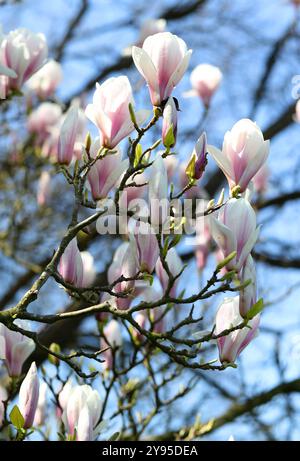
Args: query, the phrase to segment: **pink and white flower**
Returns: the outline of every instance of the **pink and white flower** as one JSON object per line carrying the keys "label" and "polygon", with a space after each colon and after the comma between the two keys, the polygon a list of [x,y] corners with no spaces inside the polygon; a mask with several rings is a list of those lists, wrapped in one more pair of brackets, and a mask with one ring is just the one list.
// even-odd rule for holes
{"label": "pink and white flower", "polygon": [[[134,130],[134,126],[129,111],[129,104],[134,105],[132,90],[129,80],[126,76],[108,78],[102,85],[96,84],[96,90],[93,96],[93,103],[88,105],[85,112],[87,118],[92,121],[100,131],[101,145],[110,149],[112,149],[116,146]],[[148,116],[148,111],[143,110],[135,113],[138,125],[143,123]]]}
{"label": "pink and white flower", "polygon": [[198,96],[203,102],[206,107],[208,107],[210,103],[212,97],[218,88],[221,82],[222,78],[222,74],[219,68],[215,66],[208,64],[199,64],[192,72],[190,78],[192,89],[185,94],[187,96]]}
{"label": "pink and white flower", "polygon": [[26,429],[30,428],[33,424],[38,403],[39,397],[39,380],[37,372],[37,368],[35,362],[33,362],[28,372],[21,385],[19,393],[19,408],[22,415],[24,419],[24,428]]}
{"label": "pink and white flower", "polygon": [[113,365],[113,354],[112,349],[120,348],[123,343],[122,335],[119,323],[113,319],[104,327],[103,334],[103,338],[101,338],[101,348],[109,347],[102,355],[105,360],[105,364],[104,365],[106,369],[111,369]]}
{"label": "pink and white flower", "polygon": [[159,249],[156,235],[150,225],[146,222],[137,222],[133,232],[136,248],[138,266],[141,272],[148,272],[150,275],[153,271],[159,256]]}
{"label": "pink and white flower", "polygon": [[256,272],[255,264],[251,255],[248,255],[245,263],[241,271],[240,278],[241,283],[246,283],[249,279],[251,282],[246,287],[240,290],[239,308],[240,316],[245,317],[248,312],[256,302],[257,300]]}
{"label": "pink and white flower", "polygon": [[[175,248],[171,248],[168,252],[165,260],[167,262],[171,275],[175,277],[182,271],[183,267],[182,261],[177,252]],[[156,274],[159,279],[164,292],[167,290],[169,283],[169,277],[163,266],[160,257],[156,264],[155,270]],[[170,290],[170,296],[172,297],[176,296],[176,292],[178,285],[178,277]]]}
{"label": "pink and white flower", "polygon": [[28,30],[23,28],[9,32],[9,34],[5,36],[1,44],[2,64],[15,72],[16,76],[9,76],[8,85],[10,89],[16,90],[20,90],[24,82],[28,80],[32,75],[40,69],[45,62],[48,54],[48,49],[45,37],[43,34],[35,34]]}
{"label": "pink and white flower", "polygon": [[[234,363],[239,355],[258,333],[258,328],[260,320],[260,316],[258,315],[248,322],[248,326],[234,331],[217,339],[219,351],[220,361],[224,363]],[[232,298],[225,298],[218,310],[216,316],[216,323],[215,334],[218,335],[226,330],[238,326],[244,321],[239,312],[239,296]]]}
{"label": "pink and white flower", "polygon": [[50,60],[28,80],[27,85],[31,91],[33,91],[39,98],[45,99],[53,95],[59,84],[61,83],[63,76],[61,64],[53,60]]}
{"label": "pink and white flower", "polygon": [[97,433],[96,427],[101,414],[102,405],[102,401],[97,391],[92,389],[90,385],[80,385],[73,387],[68,397],[64,407],[64,411],[62,417],[67,431],[70,436],[74,436],[76,431],[77,434],[76,441],[93,441]]}
{"label": "pink and white flower", "polygon": [[256,216],[254,211],[249,202],[243,198],[232,198],[222,207],[218,214],[218,218],[212,216],[210,223],[212,235],[217,244],[222,251],[225,258],[235,251],[237,252],[236,256],[228,263],[227,267],[229,270],[236,269],[239,273],[247,258],[255,244],[258,237],[259,229],[256,225]]}
{"label": "pink and white flower", "polygon": [[79,125],[79,109],[77,103],[71,106],[66,115],[60,130],[58,145],[57,160],[59,164],[64,164],[69,165],[73,158],[75,147],[76,138]]}
{"label": "pink and white flower", "polygon": [[159,106],[170,97],[174,88],[182,78],[188,66],[192,51],[187,49],[186,43],[179,37],[168,32],[162,32],[148,37],[144,42],[142,48],[134,46],[132,52],[132,56],[136,67],[147,83],[149,88],[151,100],[153,106]]}
{"label": "pink and white flower", "polygon": [[[35,344],[33,340],[25,336],[18,332],[10,330],[2,324],[0,324],[0,359],[4,360],[4,362],[7,368],[9,376],[14,377],[19,377],[22,373],[22,368],[24,363],[30,355],[31,355],[35,348]],[[17,321],[17,325],[20,327],[24,327],[24,322],[20,321]]]}
{"label": "pink and white flower", "polygon": [[225,175],[231,188],[239,185],[241,193],[245,191],[250,181],[265,163],[269,153],[269,141],[265,141],[262,133],[260,129],[255,123],[248,119],[242,119],[233,126],[232,130],[225,134],[222,151],[212,146],[208,148],[209,152]]}
{"label": "pink and white flower", "polygon": [[[102,158],[97,159],[91,167],[87,177],[90,187],[92,195],[94,200],[100,200],[106,198],[108,194],[115,186],[122,175],[128,167],[128,159],[122,160],[122,155],[119,149],[114,153],[109,152]],[[96,158],[101,147],[100,138],[96,138],[91,147],[90,152],[91,158]]]}

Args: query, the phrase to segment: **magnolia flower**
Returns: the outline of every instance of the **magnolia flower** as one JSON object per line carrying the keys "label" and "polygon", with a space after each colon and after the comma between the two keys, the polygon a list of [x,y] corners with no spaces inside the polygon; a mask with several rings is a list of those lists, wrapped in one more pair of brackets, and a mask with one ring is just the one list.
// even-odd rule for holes
{"label": "magnolia flower", "polygon": [[58,400],[59,404],[61,410],[65,410],[66,407],[69,399],[73,389],[73,387],[72,383],[69,378],[64,385],[58,396]]}
{"label": "magnolia flower", "polygon": [[148,37],[144,42],[142,49],[134,46],[132,50],[132,56],[135,64],[138,70],[146,81],[149,87],[150,95],[153,106],[159,106],[170,97],[174,88],[182,78],[188,66],[192,51],[187,49],[185,42],[180,38],[168,32],[162,32]]}
{"label": "magnolia flower", "polygon": [[28,372],[21,385],[19,393],[19,408],[22,415],[24,419],[24,429],[30,428],[33,424],[38,403],[39,397],[39,380],[36,366],[35,362],[33,362]]}
{"label": "magnolia flower", "polygon": [[251,255],[248,255],[247,259],[241,271],[240,278],[241,283],[244,283],[249,280],[252,282],[240,291],[239,308],[240,316],[245,317],[248,312],[256,302],[257,300],[256,274],[255,264]]}
{"label": "magnolia flower", "polygon": [[218,88],[221,82],[222,78],[222,74],[219,68],[208,64],[199,64],[192,72],[190,78],[192,89],[184,95],[189,96],[197,96],[202,99],[205,106],[208,107],[211,99],[213,95]]}
{"label": "magnolia flower", "polygon": [[254,211],[249,202],[243,198],[232,198],[220,209],[217,220],[213,215],[210,222],[211,226],[212,235],[217,244],[222,251],[225,258],[235,251],[238,253],[227,265],[228,270],[236,269],[240,271],[257,240],[259,230],[256,226],[256,216]]}
{"label": "magnolia flower", "polygon": [[[101,138],[101,144],[105,147],[112,149],[119,144],[121,140],[127,137],[134,129],[134,127],[129,110],[129,104],[134,105],[132,90],[129,80],[126,76],[108,78],[102,85],[96,84],[96,90],[93,97],[93,103],[88,105],[85,112],[86,116],[96,125],[100,132]],[[137,123],[140,124],[144,122],[148,115],[148,111],[141,110],[135,114]]]}
{"label": "magnolia flower", "polygon": [[156,235],[150,225],[146,222],[137,222],[133,232],[134,237],[135,241],[137,258],[138,266],[141,272],[145,272],[152,273],[159,256],[159,249]]}
{"label": "magnolia flower", "polygon": [[[234,363],[236,359],[243,350],[253,339],[256,336],[260,320],[260,316],[258,315],[248,322],[248,327],[236,330],[225,336],[220,337],[217,341],[219,350],[220,361],[225,362]],[[242,323],[243,319],[239,312],[239,296],[232,298],[225,298],[218,310],[216,317],[216,323],[215,334],[217,335],[221,334],[224,330],[232,328]]]}
{"label": "magnolia flower", "polygon": [[78,104],[73,104],[68,111],[65,118],[60,130],[58,145],[57,159],[58,163],[63,164],[69,165],[72,160],[74,152],[74,148],[76,140],[79,121],[79,117]]}
{"label": "magnolia flower", "polygon": [[[0,324],[0,359],[4,360],[6,366],[8,371],[9,376],[13,377],[17,377],[21,375],[22,371],[23,364],[35,349],[35,344],[33,340],[21,334],[21,333],[10,330],[2,324]],[[18,321],[17,323],[21,328],[24,324],[24,322]]]}
{"label": "magnolia flower", "polygon": [[95,430],[101,414],[102,404],[100,397],[97,391],[92,389],[90,385],[78,385],[73,388],[69,396],[63,412],[62,418],[67,431],[70,436],[74,437],[76,429],[77,437],[76,436],[77,441],[93,441],[96,435],[96,430]]}
{"label": "magnolia flower", "polygon": [[60,83],[63,77],[61,64],[53,60],[50,60],[37,72],[28,80],[27,85],[29,89],[35,92],[37,96],[43,99],[47,98],[53,94]]}
{"label": "magnolia flower", "polygon": [[41,68],[47,58],[48,50],[46,40],[44,34],[35,34],[26,29],[16,29],[5,36],[1,44],[2,64],[15,72],[17,76],[9,76],[9,80],[8,84],[10,89],[21,89],[22,85],[26,81],[36,72]]}
{"label": "magnolia flower", "polygon": [[[139,311],[134,320],[142,329],[146,329],[148,325],[149,322],[148,319],[147,311]],[[138,341],[142,341],[144,338],[143,334],[141,333],[140,332],[138,329],[134,328],[132,332],[133,337]]]}
{"label": "magnolia flower", "polygon": [[265,141],[262,133],[260,129],[255,123],[248,119],[242,119],[233,126],[232,130],[225,134],[222,151],[210,145],[208,151],[213,157],[218,165],[225,175],[231,188],[239,185],[241,193],[245,191],[249,183],[265,162],[269,153],[269,141]]}
{"label": "magnolia flower", "polygon": [[38,182],[37,197],[37,202],[40,207],[44,206],[48,203],[51,193],[51,176],[48,171],[43,171],[40,177]]}
{"label": "magnolia flower", "polygon": [[[115,186],[122,175],[126,170],[128,166],[128,159],[122,160],[121,152],[118,150],[114,153],[109,152],[102,158],[97,159],[90,169],[87,177],[91,190],[92,195],[94,200],[100,200],[106,198],[108,194]],[[96,158],[100,148],[100,139],[96,138],[91,147],[90,152],[91,158]]]}
{"label": "magnolia flower", "polygon": [[174,146],[176,142],[177,130],[177,108],[173,97],[170,97],[167,102],[164,108],[163,113],[162,137],[164,147],[170,148]]}
{"label": "magnolia flower", "polygon": [[34,422],[34,426],[39,426],[44,424],[45,420],[47,403],[47,393],[48,387],[47,383],[43,381],[40,386],[39,391],[39,397],[37,407],[35,414]]}
{"label": "magnolia flower", "polygon": [[[171,273],[173,277],[177,276],[182,272],[183,266],[181,259],[177,253],[175,248],[171,248],[168,252],[165,259]],[[159,279],[164,292],[167,290],[169,283],[169,277],[162,264],[161,259],[158,259],[157,263],[155,268],[156,274]],[[176,291],[178,283],[178,278],[177,278],[171,289],[169,293],[171,297],[176,297]]]}
{"label": "magnolia flower", "polygon": [[51,131],[51,129],[59,123],[62,115],[61,107],[57,104],[48,102],[44,102],[37,107],[29,116],[27,122],[27,128],[30,133],[34,133],[38,135],[40,140],[44,140],[48,136]]}
{"label": "magnolia flower", "polygon": [[115,349],[121,347],[123,342],[122,335],[119,323],[113,319],[104,327],[103,332],[103,338],[101,338],[101,349],[108,347],[110,348],[103,352],[103,356],[105,360],[105,369],[111,369],[113,364],[113,353],[111,348]]}
{"label": "magnolia flower", "polygon": [[86,251],[80,253],[82,261],[83,267],[83,274],[82,285],[83,287],[87,287],[91,286],[94,282],[96,277],[96,269],[94,263],[94,259],[90,252]]}
{"label": "magnolia flower", "polygon": [[149,196],[150,212],[151,216],[150,218],[151,224],[156,231],[157,226],[164,223],[169,215],[168,187],[168,182],[167,171],[163,160],[161,156],[157,155],[152,167],[152,173],[149,182]]}
{"label": "magnolia flower", "polygon": [[7,399],[8,397],[6,389],[4,387],[0,386],[0,429],[2,425],[4,420],[5,412],[5,408],[4,403]]}
{"label": "magnolia flower", "polygon": [[186,173],[188,177],[192,180],[199,180],[202,176],[206,167],[207,163],[207,145],[206,134],[204,131],[200,137],[197,142],[194,149],[188,164],[186,168]]}
{"label": "magnolia flower", "polygon": [[75,237],[68,245],[60,259],[58,266],[58,271],[63,279],[67,282],[73,285],[78,287],[82,287],[83,275],[83,264],[81,255],[78,248],[76,239]]}
{"label": "magnolia flower", "polygon": [[268,186],[269,170],[267,163],[265,163],[258,171],[255,175],[252,180],[254,188],[255,189],[257,193],[261,194],[265,192],[266,191]]}
{"label": "magnolia flower", "polygon": [[[108,284],[114,284],[113,289],[114,293],[126,293],[134,290],[135,283],[134,278],[138,271],[137,264],[137,257],[136,248],[133,243],[133,241],[128,242],[124,242],[115,253],[113,261],[108,270]],[[124,297],[114,297],[115,303],[119,309],[128,309],[132,300],[132,296]],[[122,276],[128,279],[133,279],[114,283]]]}

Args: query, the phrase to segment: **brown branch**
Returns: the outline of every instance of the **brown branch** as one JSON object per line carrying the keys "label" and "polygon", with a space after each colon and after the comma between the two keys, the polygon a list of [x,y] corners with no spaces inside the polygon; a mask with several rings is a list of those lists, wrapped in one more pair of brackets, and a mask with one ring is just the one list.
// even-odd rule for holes
{"label": "brown branch", "polygon": [[67,28],[63,37],[60,42],[56,47],[54,54],[54,56],[55,60],[60,61],[63,57],[65,50],[66,46],[72,38],[74,34],[76,27],[79,25],[88,9],[89,4],[88,0],[81,0],[79,9],[78,10],[70,22]]}
{"label": "brown branch", "polygon": [[294,36],[295,31],[295,27],[297,23],[294,19],[292,24],[288,26],[287,30],[279,38],[275,43],[271,51],[266,60],[265,68],[258,86],[256,90],[254,95],[252,108],[251,113],[251,119],[254,114],[258,104],[261,100],[264,95],[266,88],[266,86],[272,73],[272,71],[276,64],[278,58],[285,45],[290,38]]}
{"label": "brown branch", "polygon": [[207,434],[209,434],[223,426],[234,421],[240,417],[249,413],[255,409],[270,402],[275,396],[285,395],[296,392],[300,392],[300,379],[282,383],[267,391],[265,391],[245,401],[245,402],[233,404],[224,414],[205,424],[197,423],[193,426],[185,428],[175,432],[171,432],[158,436],[156,440],[169,440],[167,441],[177,440],[192,439]]}

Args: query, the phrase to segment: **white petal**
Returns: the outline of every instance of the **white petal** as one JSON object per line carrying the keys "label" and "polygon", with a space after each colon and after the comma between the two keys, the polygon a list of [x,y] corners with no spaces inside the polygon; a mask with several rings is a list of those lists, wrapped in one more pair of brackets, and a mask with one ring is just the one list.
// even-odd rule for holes
{"label": "white petal", "polygon": [[17,78],[17,76],[16,72],[12,69],[9,68],[5,66],[0,63],[0,75],[3,75],[12,78]]}
{"label": "white petal", "polygon": [[146,51],[141,48],[134,46],[132,50],[132,54],[133,60],[138,70],[147,82],[151,87],[153,91],[159,95],[159,91],[158,80],[157,72],[153,63]]}
{"label": "white petal", "polygon": [[217,148],[211,145],[208,145],[207,148],[208,151],[212,156],[219,167],[227,177],[233,178],[233,174],[229,160],[223,152]]}

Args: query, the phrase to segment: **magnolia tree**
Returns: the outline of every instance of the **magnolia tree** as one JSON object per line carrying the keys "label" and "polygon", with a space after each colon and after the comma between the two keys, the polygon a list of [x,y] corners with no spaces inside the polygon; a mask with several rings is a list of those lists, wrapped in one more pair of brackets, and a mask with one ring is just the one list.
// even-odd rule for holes
{"label": "magnolia tree", "polygon": [[[62,104],[55,95],[63,79],[61,64],[49,58],[45,36],[23,28],[3,33],[0,46],[0,82],[1,110],[18,118],[20,109],[25,115],[22,136],[15,132],[13,121],[8,129],[13,142],[8,149],[9,155],[4,162],[5,206],[14,208],[1,226],[1,249],[7,257],[22,244],[27,250],[15,259],[28,270],[11,290],[18,298],[8,306],[10,290],[0,312],[0,440],[68,440],[73,441],[163,439],[193,440],[210,432],[215,422],[202,423],[198,418],[192,424],[167,433],[153,428],[158,418],[168,419],[173,406],[192,393],[200,376],[221,378],[225,370],[238,367],[240,354],[256,340],[264,303],[257,287],[254,247],[261,233],[255,214],[267,187],[269,144],[256,122],[245,117],[239,120],[224,134],[223,147],[210,144],[211,133],[202,131],[213,99],[223,81],[219,67],[200,62],[192,71],[188,71],[192,51],[182,38],[166,31],[166,20],[145,22],[136,44],[126,48],[122,58],[133,64],[140,76],[140,85],[147,85],[150,94],[144,108],[135,104],[132,84],[125,74],[96,81],[91,104],[77,98]],[[203,109],[203,116],[194,135],[194,147],[184,161],[176,150],[181,136],[177,118],[183,102],[173,96],[173,91],[189,72],[191,88],[182,97],[197,98]],[[205,189],[208,162],[215,165],[218,184],[227,183],[221,192],[211,195]],[[188,284],[190,260],[194,260],[196,281]],[[31,255],[40,251],[39,264],[31,262]],[[93,256],[92,243],[98,246],[97,256]],[[64,310],[58,303],[62,296],[65,301]],[[203,274],[209,262],[209,277]],[[36,239],[43,240],[43,252]],[[52,335],[52,328],[57,328],[58,334]],[[27,291],[19,290],[28,283]]]}

